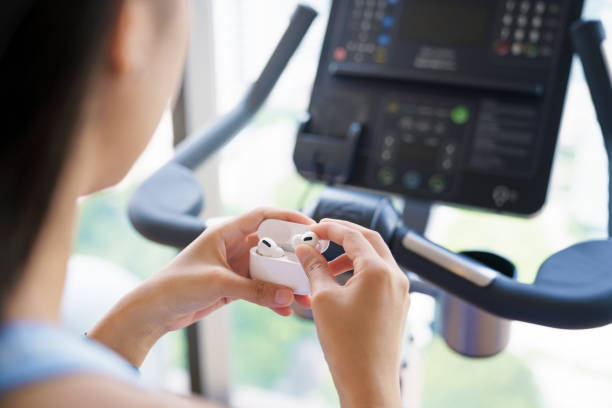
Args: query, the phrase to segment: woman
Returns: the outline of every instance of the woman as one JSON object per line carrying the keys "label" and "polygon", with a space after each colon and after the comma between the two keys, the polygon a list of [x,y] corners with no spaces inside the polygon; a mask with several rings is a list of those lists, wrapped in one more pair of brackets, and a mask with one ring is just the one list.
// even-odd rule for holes
{"label": "woman", "polygon": [[[313,309],[317,332],[343,406],[400,406],[398,373],[403,328],[409,302],[408,283],[378,234],[347,222],[327,220],[318,224],[298,213],[271,209],[259,209],[205,232],[166,267],[126,296],[84,338],[74,337],[60,328],[59,312],[67,264],[71,251],[77,197],[111,186],[121,180],[145,146],[180,80],[188,37],[188,13],[186,0],[4,0],[0,8],[2,17],[0,47],[2,97],[11,104],[4,112],[0,168],[0,225],[2,238],[0,297],[3,324],[0,330],[0,405],[7,406],[113,407],[118,406],[211,406],[204,401],[179,398],[151,390],[138,383],[137,369],[154,343],[167,332],[183,328],[236,299],[248,300],[288,317],[293,300]],[[311,225],[312,232],[342,245],[347,253],[329,263],[311,246],[298,247],[297,254],[309,276],[313,297],[293,296],[290,289],[249,279],[248,249],[256,244],[255,230],[265,218],[276,218]],[[345,287],[338,286],[332,276],[353,269],[357,272]]]}

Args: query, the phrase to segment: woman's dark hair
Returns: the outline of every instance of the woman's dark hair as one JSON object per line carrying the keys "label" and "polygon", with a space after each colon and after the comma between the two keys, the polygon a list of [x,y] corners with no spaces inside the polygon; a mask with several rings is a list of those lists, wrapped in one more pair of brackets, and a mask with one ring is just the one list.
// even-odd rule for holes
{"label": "woman's dark hair", "polygon": [[114,26],[122,0],[2,0],[0,8],[0,94],[4,102],[0,124],[0,234],[0,307],[4,307],[7,299],[22,273],[47,214],[56,186],[76,133],[84,98],[93,72]]}

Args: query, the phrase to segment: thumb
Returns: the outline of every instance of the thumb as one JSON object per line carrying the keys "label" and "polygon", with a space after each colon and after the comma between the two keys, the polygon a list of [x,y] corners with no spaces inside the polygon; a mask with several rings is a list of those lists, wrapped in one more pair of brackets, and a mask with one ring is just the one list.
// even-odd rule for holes
{"label": "thumb", "polygon": [[296,255],[300,262],[310,281],[311,290],[313,295],[323,289],[337,286],[337,284],[326,260],[318,250],[311,246],[307,245],[301,245],[296,248]]}
{"label": "thumb", "polygon": [[249,279],[236,274],[232,274],[225,286],[224,291],[229,297],[237,298],[266,307],[274,308],[285,307],[289,306],[293,303],[294,297],[292,289],[272,283]]}

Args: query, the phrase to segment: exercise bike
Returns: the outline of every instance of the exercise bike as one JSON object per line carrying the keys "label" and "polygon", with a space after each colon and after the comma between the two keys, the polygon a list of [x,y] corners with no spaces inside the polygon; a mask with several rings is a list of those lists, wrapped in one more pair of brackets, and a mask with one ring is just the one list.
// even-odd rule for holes
{"label": "exercise bike", "polygon": [[[608,240],[581,243],[554,255],[542,265],[533,284],[518,283],[512,262],[491,253],[456,254],[423,237],[425,208],[407,200],[408,211],[399,215],[388,196],[372,190],[404,194],[421,200],[452,202],[514,213],[530,213],[541,205],[546,189],[538,188],[533,202],[523,203],[517,198],[526,195],[508,183],[496,185],[485,194],[467,187],[453,197],[459,187],[446,189],[431,176],[425,191],[418,188],[407,190],[395,182],[387,164],[381,168],[360,166],[371,139],[382,129],[371,129],[360,114],[347,114],[347,123],[336,125],[343,137],[333,137],[319,108],[329,101],[330,95],[317,96],[316,84],[310,115],[300,126],[294,158],[299,173],[312,180],[330,184],[308,214],[315,219],[336,218],[349,220],[379,232],[387,242],[397,261],[411,277],[414,289],[438,297],[445,296],[444,314],[466,324],[448,324],[442,334],[452,348],[466,356],[488,356],[501,352],[508,341],[508,321],[515,320],[556,328],[583,329],[603,326],[612,322],[612,281],[608,275],[612,268],[612,243]],[[260,76],[236,108],[222,119],[195,133],[179,146],[173,159],[144,182],[133,196],[129,210],[130,219],[137,230],[151,240],[181,249],[185,247],[206,229],[206,223],[198,217],[204,206],[204,195],[192,172],[220,149],[248,123],[263,105],[316,16],[316,11],[301,5],[296,11],[288,28]],[[334,81],[347,88],[351,79],[360,86],[370,87],[372,79],[391,81],[393,87],[400,81],[417,82],[420,92],[430,83],[457,91],[466,86],[470,93],[481,92],[488,95],[513,93],[513,101],[547,94],[546,84],[483,80],[479,82],[466,75],[442,75],[438,79],[421,71],[408,75],[396,67],[385,70],[371,68],[376,56],[354,50],[350,40],[361,33],[343,33],[341,39],[329,28],[317,81],[323,87]],[[611,82],[601,47],[605,35],[599,22],[578,21],[582,4],[575,3],[565,11],[562,29],[568,28],[577,54],[581,57],[609,156],[612,148],[612,122],[605,109],[612,101]],[[560,114],[572,52],[568,37],[558,42],[557,74],[562,84],[548,103]],[[464,105],[441,105],[456,126],[467,125],[472,107],[469,102]],[[347,2],[335,1],[330,20],[348,18]],[[417,58],[423,66],[436,63],[436,59],[419,48]],[[396,116],[394,100],[385,100],[390,124]],[[503,57],[513,52],[496,40],[493,50]],[[527,189],[547,184],[549,174],[545,171]],[[553,142],[543,160],[549,168],[554,146]],[[191,349],[197,344],[196,331],[190,327]],[[343,185],[365,187],[368,191],[348,189]],[[378,34],[377,41],[389,44],[384,34]],[[414,101],[397,103],[397,109]],[[491,330],[501,335],[490,336]],[[381,146],[387,142],[382,136]]]}

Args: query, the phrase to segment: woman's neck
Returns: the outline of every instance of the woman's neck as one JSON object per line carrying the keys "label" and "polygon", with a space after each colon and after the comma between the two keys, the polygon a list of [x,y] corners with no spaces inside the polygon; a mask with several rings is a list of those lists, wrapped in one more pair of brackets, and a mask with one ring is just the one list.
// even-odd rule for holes
{"label": "woman's neck", "polygon": [[77,205],[78,190],[73,183],[60,182],[46,218],[21,276],[6,304],[3,317],[7,320],[42,320],[56,323],[60,322],[60,312],[66,274],[67,263],[72,251],[72,247]]}

